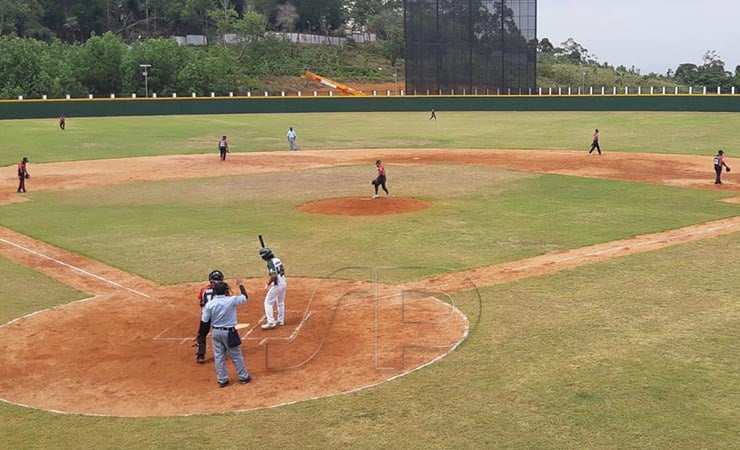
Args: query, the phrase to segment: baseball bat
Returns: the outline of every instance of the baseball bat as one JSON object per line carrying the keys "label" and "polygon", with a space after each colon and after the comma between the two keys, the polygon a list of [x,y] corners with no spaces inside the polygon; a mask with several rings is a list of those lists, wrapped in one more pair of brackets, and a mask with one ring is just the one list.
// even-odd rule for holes
{"label": "baseball bat", "polygon": [[262,235],[258,235],[258,236],[260,243],[261,247],[264,248],[265,248],[265,244],[263,238],[263,236]]}

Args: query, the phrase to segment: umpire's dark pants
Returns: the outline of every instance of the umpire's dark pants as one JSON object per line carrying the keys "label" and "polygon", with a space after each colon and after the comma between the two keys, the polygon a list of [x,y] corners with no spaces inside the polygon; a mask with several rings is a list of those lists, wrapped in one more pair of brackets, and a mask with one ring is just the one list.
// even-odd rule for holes
{"label": "umpire's dark pants", "polygon": [[721,179],[722,170],[722,166],[714,165],[716,176],[715,184],[722,184]]}
{"label": "umpire's dark pants", "polygon": [[220,157],[222,161],[225,160],[226,160],[227,150],[226,148],[221,148],[220,151]]}

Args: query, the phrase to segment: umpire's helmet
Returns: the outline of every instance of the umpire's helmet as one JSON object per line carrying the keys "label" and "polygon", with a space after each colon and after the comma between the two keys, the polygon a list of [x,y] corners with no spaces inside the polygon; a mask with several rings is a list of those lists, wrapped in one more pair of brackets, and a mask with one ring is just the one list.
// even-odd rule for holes
{"label": "umpire's helmet", "polygon": [[208,279],[211,282],[215,282],[222,281],[224,280],[224,276],[222,272],[218,270],[214,270],[209,274]]}
{"label": "umpire's helmet", "polygon": [[266,247],[263,247],[259,252],[259,256],[263,259],[265,260],[273,258],[273,253],[271,249]]}

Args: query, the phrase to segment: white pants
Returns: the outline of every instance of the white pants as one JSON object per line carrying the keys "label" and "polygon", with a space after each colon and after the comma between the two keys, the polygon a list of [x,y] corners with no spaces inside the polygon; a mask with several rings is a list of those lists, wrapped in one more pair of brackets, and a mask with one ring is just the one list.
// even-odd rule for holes
{"label": "white pants", "polygon": [[[285,306],[286,284],[282,284],[280,285],[272,285],[267,292],[264,303],[265,313],[268,323],[283,322],[284,324],[285,316]],[[278,315],[277,320],[275,318],[273,305],[277,302]]]}

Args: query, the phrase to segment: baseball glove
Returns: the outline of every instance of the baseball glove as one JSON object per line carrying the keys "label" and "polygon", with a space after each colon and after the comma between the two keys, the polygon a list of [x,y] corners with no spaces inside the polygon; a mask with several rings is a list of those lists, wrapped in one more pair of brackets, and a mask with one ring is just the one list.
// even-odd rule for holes
{"label": "baseball glove", "polygon": [[26,179],[30,179],[30,174],[26,174],[25,177]]}
{"label": "baseball glove", "polygon": [[726,172],[730,172],[731,171],[730,167],[726,167]]}

